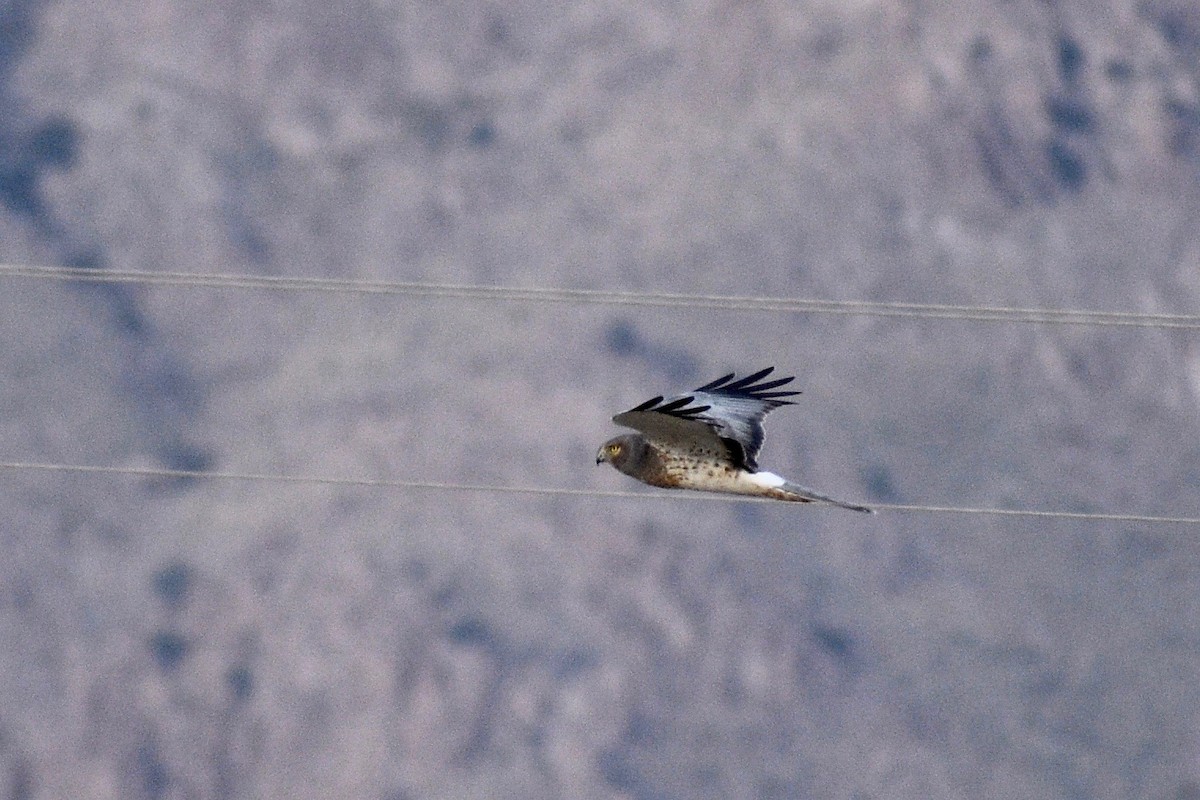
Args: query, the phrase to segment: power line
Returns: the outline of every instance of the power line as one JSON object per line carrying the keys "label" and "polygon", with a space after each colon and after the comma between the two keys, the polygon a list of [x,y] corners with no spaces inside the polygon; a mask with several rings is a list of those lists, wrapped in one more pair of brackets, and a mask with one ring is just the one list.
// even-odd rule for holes
{"label": "power line", "polygon": [[1173,329],[1200,329],[1200,315],[954,305],[893,302],[845,301],[755,296],[738,296],[526,287],[513,287],[443,283],[350,280],[319,278],[89,269],[14,265],[0,265],[0,277],[92,283],[118,283],[199,288],[442,297],[500,301],[780,312],[1023,323]]}
{"label": "power line", "polygon": [[[1200,329],[1200,315],[1151,314],[1147,313],[830,300],[573,289],[529,288],[419,282],[371,281],[317,278],[90,269],[0,264],[0,277],[92,283],[120,283],[201,288],[418,296],[510,301],[807,313],[1095,326]],[[0,462],[0,469],[93,473],[164,478],[247,481],[539,495],[764,502],[768,500],[720,495],[499,486],[446,483],[93,466],[23,462]],[[970,514],[1200,525],[1200,518],[1140,515],[890,504],[875,504],[875,509],[904,512]]]}
{"label": "power line", "polygon": [[[28,462],[0,462],[0,470],[112,475],[116,476],[251,482],[483,493],[665,500],[744,502],[777,502],[770,499],[692,492],[616,491],[584,489],[506,486],[419,481],[409,481],[231,472],[202,471]],[[1200,525],[1200,517],[1179,517],[1152,515],[1096,513],[896,504],[872,504],[873,509],[880,511],[939,514],[989,515],[1016,517]]]}

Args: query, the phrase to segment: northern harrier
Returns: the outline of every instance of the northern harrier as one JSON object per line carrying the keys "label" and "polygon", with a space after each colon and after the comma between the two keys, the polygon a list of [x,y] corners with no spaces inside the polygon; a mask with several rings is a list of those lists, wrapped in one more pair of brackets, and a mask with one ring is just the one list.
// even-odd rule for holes
{"label": "northern harrier", "polygon": [[871,509],[830,498],[771,473],[759,470],[756,458],[764,440],[762,421],[766,414],[778,407],[794,404],[785,398],[796,396],[798,391],[770,391],[793,381],[793,377],[763,381],[775,368],[771,367],[736,381],[733,372],[690,393],[665,399],[661,395],[612,418],[615,423],[641,432],[619,436],[603,444],[597,454],[596,463],[608,462],[621,472],[653,486],[756,496],[794,502],[828,504],[871,514]]}

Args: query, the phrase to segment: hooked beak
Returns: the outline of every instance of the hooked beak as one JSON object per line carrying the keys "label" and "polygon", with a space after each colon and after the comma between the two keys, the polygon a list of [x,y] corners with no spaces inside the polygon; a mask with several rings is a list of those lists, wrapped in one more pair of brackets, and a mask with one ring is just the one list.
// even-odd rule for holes
{"label": "hooked beak", "polygon": [[603,447],[597,452],[596,459],[596,464],[598,465],[605,462],[607,459],[604,452]]}

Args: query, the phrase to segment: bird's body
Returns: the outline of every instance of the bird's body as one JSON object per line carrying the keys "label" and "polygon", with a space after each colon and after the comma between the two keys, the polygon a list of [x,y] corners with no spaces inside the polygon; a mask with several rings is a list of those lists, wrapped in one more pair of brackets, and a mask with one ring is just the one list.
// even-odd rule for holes
{"label": "bird's body", "polygon": [[761,382],[774,368],[769,368],[735,382],[733,373],[699,388],[693,392],[665,400],[659,396],[613,418],[616,423],[640,432],[619,436],[603,444],[597,455],[597,463],[609,462],[619,471],[653,486],[745,495],[795,502],[828,504],[869,513],[869,508],[839,501],[793,483],[775,474],[759,470],[756,459],[763,440],[762,418],[773,409],[792,402],[784,399],[799,393],[770,391],[792,381],[792,377]]}

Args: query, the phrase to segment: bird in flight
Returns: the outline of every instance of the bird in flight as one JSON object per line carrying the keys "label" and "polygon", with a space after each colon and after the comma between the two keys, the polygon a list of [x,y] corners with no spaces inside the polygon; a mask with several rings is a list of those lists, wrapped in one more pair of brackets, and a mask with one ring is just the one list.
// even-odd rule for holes
{"label": "bird in flight", "polygon": [[763,380],[775,370],[771,367],[737,380],[732,372],[689,393],[664,399],[661,395],[613,417],[613,422],[640,432],[615,437],[601,446],[596,457],[596,464],[607,462],[621,472],[653,486],[755,496],[794,502],[825,504],[872,514],[869,508],[831,498],[772,473],[759,470],[756,460],[764,439],[762,421],[766,414],[781,406],[795,404],[788,399],[799,391],[772,391],[793,381],[794,377]]}

